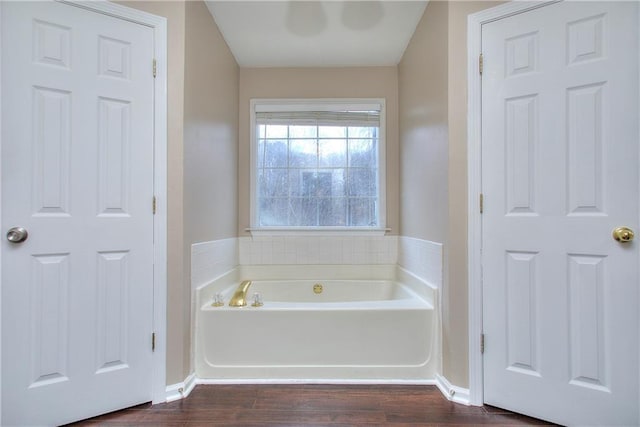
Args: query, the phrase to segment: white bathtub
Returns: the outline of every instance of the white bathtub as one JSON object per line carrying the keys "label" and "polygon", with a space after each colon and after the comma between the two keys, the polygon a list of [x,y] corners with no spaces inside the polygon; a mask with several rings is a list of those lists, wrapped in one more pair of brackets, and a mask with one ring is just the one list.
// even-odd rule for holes
{"label": "white bathtub", "polygon": [[[385,301],[384,307],[390,307],[398,303],[403,304],[419,302],[424,300],[414,298],[413,292],[404,286],[389,280],[254,280],[249,288],[248,297],[251,302],[255,293],[260,294],[266,303],[266,307],[276,307],[296,309],[310,308],[305,304],[314,304],[320,309],[332,309],[340,307],[352,307],[354,302],[363,303],[377,303],[378,306],[383,307],[379,302]],[[231,286],[223,294],[227,302],[237,286]],[[320,284],[323,288],[322,293],[315,293],[313,289],[315,284]]]}
{"label": "white bathtub", "polygon": [[[289,278],[261,280],[239,274],[214,282],[198,290],[196,321],[196,374],[200,379],[319,380],[419,380],[432,379],[437,371],[437,319],[433,296],[435,291],[424,283],[410,284],[388,278],[360,280],[331,278],[327,280],[315,279],[293,280]],[[222,293],[226,304],[241,280],[253,280],[248,293],[248,306],[240,308],[227,306],[212,307],[215,293]],[[251,307],[252,295],[260,292],[264,303],[263,307]],[[324,290],[319,294],[314,293],[313,285],[321,283]]]}

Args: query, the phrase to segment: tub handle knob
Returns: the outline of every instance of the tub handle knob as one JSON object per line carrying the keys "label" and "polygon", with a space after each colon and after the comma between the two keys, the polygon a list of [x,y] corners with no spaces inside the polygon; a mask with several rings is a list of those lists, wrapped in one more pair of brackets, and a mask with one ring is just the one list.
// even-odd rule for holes
{"label": "tub handle knob", "polygon": [[213,307],[220,307],[224,306],[224,300],[221,293],[216,293],[214,298],[214,302],[212,304]]}
{"label": "tub handle knob", "polygon": [[262,297],[260,293],[254,293],[253,296],[253,300],[252,307],[261,307],[264,305],[263,302]]}

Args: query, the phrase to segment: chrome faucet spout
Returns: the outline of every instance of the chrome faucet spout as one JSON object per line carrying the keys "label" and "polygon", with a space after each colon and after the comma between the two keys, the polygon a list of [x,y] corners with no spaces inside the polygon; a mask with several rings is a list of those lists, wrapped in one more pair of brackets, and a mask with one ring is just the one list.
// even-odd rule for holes
{"label": "chrome faucet spout", "polygon": [[252,282],[248,280],[241,282],[241,283],[233,295],[229,302],[229,306],[234,307],[243,307],[247,305],[247,293],[250,286]]}

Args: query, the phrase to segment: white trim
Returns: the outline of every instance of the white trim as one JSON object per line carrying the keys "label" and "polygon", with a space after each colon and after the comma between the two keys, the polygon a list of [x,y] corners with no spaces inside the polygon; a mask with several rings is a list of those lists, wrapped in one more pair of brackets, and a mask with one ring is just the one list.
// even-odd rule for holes
{"label": "white trim", "polygon": [[326,112],[335,111],[339,111],[343,109],[358,111],[365,111],[375,109],[381,110],[384,106],[384,102],[379,99],[304,99],[261,99],[257,98],[251,100],[255,102],[253,112],[278,112],[321,111]]}
{"label": "white trim", "polygon": [[252,237],[265,236],[352,236],[383,236],[392,229],[389,228],[376,228],[332,227],[321,228],[319,227],[294,227],[290,228],[278,227],[264,227],[262,228],[246,228],[245,231],[251,233]]}
{"label": "white trim", "polygon": [[156,340],[156,347],[153,355],[152,380],[152,400],[154,404],[165,402],[166,372],[166,314],[167,292],[167,57],[167,19],[156,15],[106,1],[96,1],[56,0],[66,4],[102,14],[125,20],[152,28],[154,33],[154,53],[157,73],[154,82],[154,194],[157,199],[157,210],[154,219],[154,249],[153,324]]}
{"label": "white trim", "polygon": [[[640,64],[638,64],[639,69],[638,70],[638,79],[639,83],[638,88],[639,92],[638,93],[638,98],[640,101]],[[640,396],[639,398],[637,407],[638,409],[638,415],[639,413],[638,419],[640,419]],[[638,17],[637,17],[639,24],[640,22],[640,7],[638,7],[637,11]],[[638,48],[640,51],[640,30],[638,33]],[[639,115],[637,123],[640,124],[640,107],[639,110]],[[638,304],[640,307],[640,300],[639,298]],[[640,338],[638,341],[640,347]],[[639,216],[640,214],[640,208],[639,210]],[[639,218],[639,224],[640,222],[640,216]],[[639,59],[640,57],[640,52],[639,54]],[[639,151],[639,156],[640,154],[640,149]],[[639,144],[640,146],[640,142],[639,140]],[[640,322],[640,318],[638,321]],[[639,297],[640,299],[640,294]]]}
{"label": "white trim", "polygon": [[235,384],[239,385],[248,384],[260,385],[279,384],[317,384],[340,385],[437,385],[435,380],[425,380],[379,379],[203,379],[197,378],[197,384],[208,385],[218,385]]}
{"label": "white trim", "polygon": [[476,13],[468,16],[468,28],[467,41],[468,55],[467,59],[468,69],[468,121],[467,125],[468,189],[468,256],[469,332],[469,371],[470,405],[483,405],[483,384],[482,355],[477,350],[480,344],[480,335],[482,331],[482,292],[481,283],[482,279],[481,266],[481,218],[478,208],[478,198],[482,188],[481,183],[481,160],[480,156],[481,126],[480,114],[481,108],[481,81],[476,64],[481,51],[481,28],[482,22]]}
{"label": "white trim", "polygon": [[470,396],[469,389],[464,388],[453,385],[442,375],[436,374],[436,385],[445,397],[449,400],[456,403],[465,405],[470,406]]}
{"label": "white trim", "polygon": [[469,404],[476,405],[483,405],[483,363],[480,348],[480,336],[482,332],[482,261],[481,254],[482,232],[482,221],[478,206],[479,195],[482,191],[481,146],[481,78],[478,72],[478,61],[482,45],[482,25],[517,14],[542,7],[559,1],[560,0],[525,2],[516,1],[475,13],[468,16],[467,46],[468,116],[467,130],[468,176],[468,252],[469,332]]}
{"label": "white trim", "polygon": [[[411,385],[436,386],[449,400],[467,405],[469,401],[464,399],[466,389],[453,386],[442,377],[436,374],[436,379],[424,380],[395,380],[383,379],[379,380],[361,379],[265,379],[203,379],[196,377],[196,373],[192,373],[182,382],[166,386],[165,394],[165,402],[170,402],[186,398],[191,394],[196,385],[285,385],[308,384],[349,385]],[[453,394],[460,397],[458,400],[450,398],[449,389],[454,390]],[[448,388],[443,388],[442,381],[440,378],[444,379],[444,384],[448,384]]]}
{"label": "white trim", "polygon": [[[2,98],[2,52],[1,48],[2,44],[2,6],[0,3],[0,101]],[[0,251],[0,331],[2,330],[1,325],[2,314],[1,312],[2,302],[1,297],[2,293],[2,251]],[[0,178],[2,175],[2,158],[1,154],[2,142],[2,120],[1,107],[0,109]],[[0,224],[2,224],[2,187],[0,184]],[[0,332],[0,367],[2,366],[2,337]],[[0,423],[2,419],[2,399],[0,399]],[[0,386],[2,383],[1,379],[2,375],[2,369],[0,368]]]}
{"label": "white trim", "polygon": [[285,385],[308,384],[351,385],[412,385],[435,386],[439,389],[445,398],[455,403],[466,405],[470,405],[469,398],[469,389],[464,388],[452,385],[444,376],[437,374],[435,379],[419,380],[403,380],[399,379],[395,380],[383,379],[379,380],[363,379],[204,379],[196,377],[195,373],[192,373],[182,382],[170,385],[166,387],[166,402],[170,402],[182,399],[187,398],[196,385]]}
{"label": "white trim", "polygon": [[170,402],[182,399],[188,397],[191,392],[197,384],[200,384],[199,380],[196,377],[195,373],[192,373],[182,382],[166,386],[165,398],[165,402]]}
{"label": "white trim", "polygon": [[90,1],[78,0],[53,0],[57,2],[63,3],[84,9],[135,23],[154,28],[159,26],[162,21],[166,22],[166,18],[158,16],[136,9],[131,8],[104,0],[94,0]]}
{"label": "white trim", "polygon": [[250,122],[249,159],[250,188],[249,195],[250,198],[249,203],[250,215],[249,224],[250,228],[254,227],[257,222],[256,195],[256,174],[257,160],[255,152],[256,148],[256,119],[255,115],[256,111],[256,100],[250,99],[250,105],[249,118]]}
{"label": "white trim", "polygon": [[153,367],[153,403],[160,403],[166,383],[166,353],[167,331],[166,323],[167,301],[167,267],[168,263],[167,254],[168,210],[167,196],[168,186],[167,164],[168,140],[167,132],[168,100],[167,77],[168,62],[167,47],[167,20],[163,17],[154,28],[156,69],[155,90],[155,131],[154,158],[154,194],[156,198],[156,212],[154,226],[154,316],[153,322],[156,339],[156,348]]}
{"label": "white trim", "polygon": [[379,207],[378,214],[378,224],[380,228],[387,228],[387,202],[386,197],[387,181],[386,168],[387,160],[386,155],[387,139],[386,116],[386,99],[382,98],[377,100],[380,104],[379,134],[378,145],[378,185],[379,189],[378,194],[379,197],[378,202]]}
{"label": "white trim", "polygon": [[[387,220],[386,189],[387,185],[386,168],[386,98],[352,98],[294,99],[255,98],[250,100],[250,144],[249,163],[250,181],[249,203],[250,209],[250,227],[246,229],[254,233],[259,230],[269,230],[269,228],[257,227],[256,190],[256,159],[255,155],[256,145],[256,112],[268,109],[275,111],[284,111],[288,110],[299,111],[306,110],[310,107],[321,110],[331,110],[337,107],[359,109],[364,108],[379,107],[380,113],[378,147],[378,215],[379,229],[385,229]],[[295,228],[275,227],[284,235],[285,230],[291,230],[292,234],[296,233]],[[329,230],[329,228],[318,227],[318,230]],[[362,227],[363,230],[371,230],[371,228]]]}

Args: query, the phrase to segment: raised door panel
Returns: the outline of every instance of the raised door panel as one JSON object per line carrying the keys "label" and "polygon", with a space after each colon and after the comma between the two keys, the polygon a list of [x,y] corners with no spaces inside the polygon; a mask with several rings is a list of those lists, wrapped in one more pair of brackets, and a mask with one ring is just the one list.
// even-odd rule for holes
{"label": "raised door panel", "polygon": [[538,52],[538,31],[529,33],[516,35],[505,40],[505,77],[514,77],[534,72],[538,70],[539,57]]}
{"label": "raised door panel", "polygon": [[34,86],[33,91],[33,151],[33,190],[32,195],[33,211],[35,215],[44,216],[70,215],[70,162],[71,140],[71,110],[72,94],[68,91]]}
{"label": "raised door panel", "polygon": [[99,49],[99,75],[127,80],[131,78],[131,42],[120,40],[101,35],[98,37]]}
{"label": "raised door panel", "polygon": [[605,20],[606,14],[598,14],[598,15],[585,18],[575,21],[567,23],[567,64],[577,64],[581,62],[600,59],[604,57],[605,53]]}
{"label": "raised door panel", "polygon": [[68,254],[37,255],[32,257],[31,268],[31,279],[29,333],[32,379],[29,388],[45,386],[69,380],[68,374],[69,362],[69,334],[70,330],[69,315],[70,258]]}
{"label": "raised door panel", "polygon": [[566,168],[568,177],[568,211],[570,215],[602,215],[606,213],[604,202],[604,179],[603,160],[606,154],[603,148],[604,122],[604,103],[606,84],[601,82],[585,86],[568,88],[566,97],[567,113],[568,163]]}
{"label": "raised door panel", "polygon": [[519,252],[509,251],[506,255],[506,295],[505,300],[507,344],[506,348],[507,354],[507,370],[525,374],[539,376],[538,313],[538,275],[536,261],[536,252]]}
{"label": "raised door panel", "polygon": [[96,333],[97,351],[97,375],[115,370],[128,368],[128,332],[130,328],[129,319],[130,269],[128,251],[98,252],[97,311],[98,324]]}
{"label": "raised door panel", "polygon": [[536,95],[529,95],[505,100],[505,145],[506,151],[505,172],[507,215],[536,215],[535,201],[536,169],[535,150],[538,143],[538,103]]}
{"label": "raised door panel", "polygon": [[65,26],[50,22],[34,19],[33,22],[33,59],[34,63],[44,65],[58,67],[64,69],[71,69],[71,28]]}
{"label": "raised door panel", "polygon": [[99,108],[98,134],[99,152],[98,216],[128,215],[129,210],[130,194],[131,164],[130,160],[131,154],[131,106],[129,101],[103,98],[99,98],[98,102]]}
{"label": "raised door panel", "polygon": [[607,334],[608,329],[605,324],[607,316],[605,309],[607,305],[605,299],[607,294],[605,276],[606,256],[570,254],[568,258],[569,284],[569,314],[570,344],[570,383],[576,386],[585,387],[610,393],[608,377],[609,365]]}

